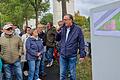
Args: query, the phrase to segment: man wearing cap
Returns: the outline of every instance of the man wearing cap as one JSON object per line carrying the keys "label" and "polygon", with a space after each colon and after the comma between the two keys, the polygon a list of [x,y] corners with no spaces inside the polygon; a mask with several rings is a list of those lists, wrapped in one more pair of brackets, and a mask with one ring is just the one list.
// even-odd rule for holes
{"label": "man wearing cap", "polygon": [[22,52],[22,43],[21,39],[17,36],[13,35],[13,33],[12,26],[8,25],[5,25],[3,28],[4,36],[0,37],[0,43],[1,47],[0,56],[2,58],[3,62],[3,66],[5,74],[5,78],[7,78],[4,80],[13,80],[12,77],[11,67],[15,68],[14,69],[15,74],[16,78],[16,80],[23,80],[22,73],[21,65],[20,61],[20,57]]}

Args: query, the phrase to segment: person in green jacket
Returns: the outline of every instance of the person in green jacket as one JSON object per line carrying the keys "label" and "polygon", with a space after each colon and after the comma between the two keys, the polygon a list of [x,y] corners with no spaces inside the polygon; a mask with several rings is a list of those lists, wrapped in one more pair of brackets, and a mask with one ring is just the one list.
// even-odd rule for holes
{"label": "person in green jacket", "polygon": [[46,46],[47,50],[46,57],[48,61],[48,65],[47,63],[46,67],[51,67],[53,63],[53,60],[54,56],[53,55],[54,49],[56,45],[55,34],[56,36],[56,28],[54,27],[52,22],[48,22],[47,25],[46,39]]}

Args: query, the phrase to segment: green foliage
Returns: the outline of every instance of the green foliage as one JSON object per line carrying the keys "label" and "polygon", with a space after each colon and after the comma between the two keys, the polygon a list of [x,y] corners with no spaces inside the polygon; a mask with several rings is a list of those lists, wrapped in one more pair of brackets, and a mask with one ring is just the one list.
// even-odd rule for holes
{"label": "green foliage", "polygon": [[[1,19],[0,21],[2,21],[2,24],[5,24],[5,22],[12,22],[14,24],[21,26],[23,25],[24,21],[26,21],[33,17],[33,16],[36,12],[37,10],[37,13],[41,14],[42,12],[46,12],[49,8],[50,4],[47,2],[42,2],[42,0],[1,0],[0,7],[1,16],[0,20]],[[37,1],[37,3],[34,2]],[[37,17],[38,19],[38,14]]]}
{"label": "green foliage", "polygon": [[[92,63],[91,63],[91,58],[87,57],[85,58],[85,61],[83,62],[82,63],[78,62],[77,67],[76,69],[78,69],[76,70],[77,71],[77,80],[92,80]],[[78,60],[79,61],[79,60]]]}
{"label": "green foliage", "polygon": [[44,2],[41,0],[29,0],[30,4],[31,4],[35,11],[37,11],[41,13],[41,12],[45,12],[49,10],[50,3],[47,1],[48,2]]}
{"label": "green foliage", "polygon": [[80,16],[79,10],[77,13],[76,12],[74,18],[76,19],[74,20],[76,24],[78,24],[82,29],[84,33],[84,35],[86,39],[90,39],[90,22],[89,17],[87,18],[84,16]]}
{"label": "green foliage", "polygon": [[53,14],[52,13],[48,13],[44,16],[43,17],[40,22],[40,23],[45,25],[49,22],[53,22]]}
{"label": "green foliage", "polygon": [[43,2],[42,0],[29,0],[30,3],[34,9],[35,13],[36,21],[36,26],[37,28],[38,20],[38,13],[40,16],[42,12],[44,12],[48,11],[50,4],[48,1]]}
{"label": "green foliage", "polygon": [[23,8],[23,16],[28,18],[29,19],[32,17],[35,12],[34,11],[34,10],[30,4],[28,0],[20,0]]}
{"label": "green foliage", "polygon": [[85,16],[75,15],[75,22],[79,25],[84,29],[86,26],[87,28],[86,23],[87,21],[85,20],[87,20]]}
{"label": "green foliage", "polygon": [[14,24],[21,26],[23,25],[24,19],[26,17],[30,18],[33,14],[34,13],[32,7],[29,6],[31,5],[29,5],[27,0],[23,2],[23,0],[2,0],[0,4],[0,10],[2,17],[1,16],[2,21],[1,19],[2,23],[6,24],[4,23],[7,22],[12,22]]}
{"label": "green foliage", "polygon": [[49,10],[49,8],[50,4],[48,3],[41,3],[38,8],[39,8],[38,11],[42,13],[43,12],[45,12]]}

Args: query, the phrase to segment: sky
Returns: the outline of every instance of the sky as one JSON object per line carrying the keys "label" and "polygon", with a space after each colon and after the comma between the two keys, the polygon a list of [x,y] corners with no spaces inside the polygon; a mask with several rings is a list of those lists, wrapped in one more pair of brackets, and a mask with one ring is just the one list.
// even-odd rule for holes
{"label": "sky", "polygon": [[[74,3],[75,7],[74,5],[75,11],[79,10],[81,15],[85,16],[89,16],[91,14],[89,12],[91,8],[95,8],[95,7],[109,3],[116,1],[120,1],[118,0],[75,0],[75,5]],[[53,8],[52,10],[53,6],[53,0],[50,0],[51,3],[50,12],[53,12]]]}

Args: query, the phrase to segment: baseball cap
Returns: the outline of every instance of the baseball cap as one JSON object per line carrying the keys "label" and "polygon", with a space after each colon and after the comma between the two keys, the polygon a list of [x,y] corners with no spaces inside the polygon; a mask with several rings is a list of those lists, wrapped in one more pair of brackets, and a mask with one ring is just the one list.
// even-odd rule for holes
{"label": "baseball cap", "polygon": [[9,28],[11,28],[13,27],[9,25],[5,25],[3,28],[3,30],[5,30]]}

